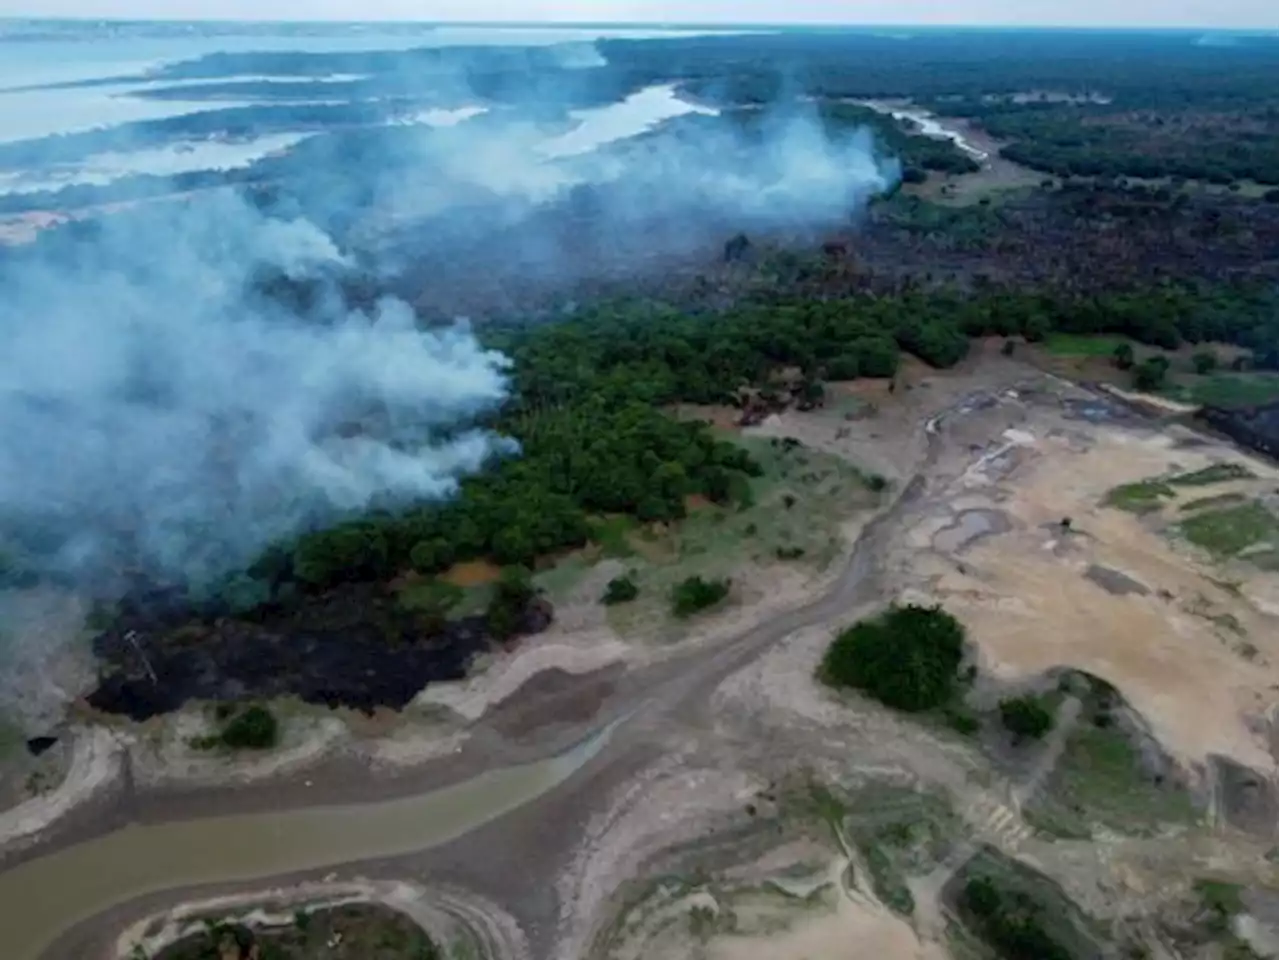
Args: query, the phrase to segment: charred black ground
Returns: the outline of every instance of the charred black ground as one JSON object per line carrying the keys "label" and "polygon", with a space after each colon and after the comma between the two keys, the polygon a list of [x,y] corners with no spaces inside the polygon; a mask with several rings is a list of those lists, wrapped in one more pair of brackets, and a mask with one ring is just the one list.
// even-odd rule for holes
{"label": "charred black ground", "polygon": [[[172,711],[193,700],[228,702],[295,696],[305,702],[370,712],[379,707],[401,709],[429,683],[463,679],[474,657],[493,648],[492,633],[484,616],[473,616],[426,627],[376,584],[345,587],[289,613],[266,613],[257,621],[222,618],[211,621],[185,620],[179,609],[165,613],[144,604],[122,614],[114,626],[94,639],[94,650],[102,665],[102,680],[87,700],[94,708],[140,721]],[[534,602],[525,611],[516,631],[521,635],[537,633],[551,624],[551,613],[548,605]]]}

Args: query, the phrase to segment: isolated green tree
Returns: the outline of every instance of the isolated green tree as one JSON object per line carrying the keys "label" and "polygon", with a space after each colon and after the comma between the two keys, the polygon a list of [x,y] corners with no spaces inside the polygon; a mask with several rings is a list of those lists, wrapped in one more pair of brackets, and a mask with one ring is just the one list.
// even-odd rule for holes
{"label": "isolated green tree", "polygon": [[533,585],[530,570],[520,566],[513,566],[504,569],[499,579],[494,585],[494,591],[486,611],[486,624],[491,635],[497,640],[508,640],[519,632],[521,624],[530,605],[537,595],[537,588]]}
{"label": "isolated green tree", "polygon": [[1134,368],[1134,385],[1139,391],[1151,392],[1159,389],[1164,383],[1169,366],[1169,362],[1164,356],[1154,356],[1148,358]]}
{"label": "isolated green tree", "polygon": [[635,600],[639,594],[639,589],[635,582],[628,576],[612,578],[608,583],[601,602],[606,605],[615,605]]}
{"label": "isolated green tree", "polygon": [[1216,369],[1218,363],[1216,355],[1211,352],[1205,351],[1201,351],[1193,355],[1192,360],[1193,368],[1198,375],[1205,375]]}
{"label": "isolated green tree", "polygon": [[822,677],[832,684],[857,688],[892,707],[911,713],[942,706],[951,698],[957,683],[957,671],[962,660],[965,637],[961,623],[937,606],[929,607],[908,605],[892,607],[876,618],[860,621],[839,634],[828,648],[821,666]]}
{"label": "isolated green tree", "polygon": [[998,704],[1002,725],[1014,735],[1016,741],[1027,739],[1041,739],[1053,728],[1055,721],[1054,714],[1035,696],[1022,696],[1003,700]]}
{"label": "isolated green tree", "polygon": [[690,616],[717,604],[728,595],[731,585],[730,579],[719,579],[707,580],[699,576],[692,576],[675,585],[671,593],[671,607],[674,615],[681,618]]}
{"label": "isolated green tree", "polygon": [[267,749],[277,744],[279,733],[279,724],[273,713],[267,707],[255,704],[246,708],[230,719],[219,734],[219,739],[225,746],[235,749]]}

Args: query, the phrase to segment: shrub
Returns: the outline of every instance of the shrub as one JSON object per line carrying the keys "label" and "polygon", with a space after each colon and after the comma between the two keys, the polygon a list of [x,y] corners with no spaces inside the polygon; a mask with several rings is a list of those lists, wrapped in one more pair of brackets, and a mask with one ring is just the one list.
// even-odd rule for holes
{"label": "shrub", "polygon": [[1139,390],[1147,392],[1157,390],[1163,385],[1169,366],[1169,361],[1163,356],[1150,357],[1134,368],[1134,386]]}
{"label": "shrub", "polygon": [[639,596],[639,588],[631,578],[625,576],[611,579],[608,583],[601,602],[606,605],[614,605],[634,601]]}
{"label": "shrub", "polygon": [[1027,739],[1040,739],[1053,728],[1055,721],[1054,714],[1035,696],[1023,696],[1000,701],[999,710],[1002,723],[1014,736],[1016,741]]}
{"label": "shrub", "polygon": [[268,749],[278,743],[279,731],[278,720],[268,708],[260,705],[251,705],[230,720],[221,731],[218,738],[224,746],[233,749]]}
{"label": "shrub", "polygon": [[989,877],[977,877],[968,881],[961,895],[961,906],[974,919],[977,930],[1003,960],[1070,960],[1071,953],[1050,935],[1043,925],[1043,912],[1037,904],[1024,894],[1017,892],[1008,893],[1000,890]]}
{"label": "shrub", "polygon": [[495,586],[494,592],[486,611],[486,624],[493,637],[499,640],[508,640],[518,632],[526,611],[538,592],[532,582],[530,570],[521,566],[512,566],[504,569]]}
{"label": "shrub", "polygon": [[821,667],[822,676],[828,683],[860,689],[889,706],[906,711],[915,712],[942,706],[952,698],[963,653],[964,631],[958,620],[937,607],[908,606],[895,606],[876,618],[859,622],[838,635],[826,652]]}
{"label": "shrub", "polygon": [[676,617],[687,617],[717,604],[727,596],[732,582],[728,579],[706,580],[698,576],[692,576],[682,581],[673,588],[671,594],[672,611]]}
{"label": "shrub", "polygon": [[1113,352],[1113,358],[1115,366],[1121,370],[1128,370],[1133,366],[1135,361],[1134,352],[1132,345],[1126,342],[1122,342],[1117,346]]}
{"label": "shrub", "polygon": [[1192,360],[1193,370],[1200,375],[1205,375],[1214,370],[1217,366],[1217,358],[1213,353],[1206,351],[1202,351],[1193,355]]}

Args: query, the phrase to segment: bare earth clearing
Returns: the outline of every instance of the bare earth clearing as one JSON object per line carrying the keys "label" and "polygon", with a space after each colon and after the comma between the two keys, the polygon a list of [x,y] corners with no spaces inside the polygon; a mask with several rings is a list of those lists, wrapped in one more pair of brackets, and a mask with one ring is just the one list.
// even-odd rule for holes
{"label": "bare earth clearing", "polygon": [[[1275,511],[1276,468],[1223,445],[1142,420],[1122,406],[986,350],[946,375],[909,364],[890,395],[885,384],[857,383],[820,412],[783,414],[745,432],[760,442],[794,436],[814,458],[839,458],[892,481],[881,508],[831,509],[825,529],[857,548],[851,560],[784,565],[761,559],[736,575],[732,605],[673,631],[657,615],[619,619],[597,603],[604,581],[633,565],[656,586],[674,571],[645,556],[603,560],[556,585],[557,625],[460,684],[430,687],[404,716],[357,723],[311,710],[289,711],[282,750],[252,762],[192,756],[181,747],[203,721],[197,710],[149,728],[101,734],[103,760],[71,762],[69,779],[42,802],[0,814],[0,838],[63,842],[121,821],[349,800],[430,787],[523,757],[545,755],[606,721],[628,716],[596,759],[549,794],[457,840],[421,853],[275,881],[270,899],[375,899],[407,911],[447,943],[466,935],[492,956],[772,960],[871,955],[900,960],[961,956],[943,888],[980,844],[1043,870],[1100,923],[1160,946],[1154,925],[1206,875],[1275,894],[1275,866],[1264,854],[1275,842],[1276,570],[1242,555],[1213,554],[1187,540],[1183,505],[1227,493]],[[1058,729],[1043,744],[1014,749],[989,725],[971,737],[818,685],[813,671],[834,630],[895,600],[941,603],[966,625],[980,666],[970,705],[980,713],[1014,691],[1053,690],[1062,667],[1085,671],[1116,688],[1122,716],[1158,757],[1168,810],[1188,797],[1181,819],[1133,801],[1132,830],[1082,800],[1074,811],[1085,832],[1057,831],[1040,809],[1047,796],[1090,797],[1076,758],[1097,737],[1083,692],[1061,694]],[[246,907],[266,894],[225,887],[152,895],[73,928],[49,956],[124,956],[143,939],[150,950],[183,926],[171,912],[183,901],[206,900],[186,915],[233,912],[208,897],[236,895]],[[1228,481],[1178,487],[1155,510],[1135,514],[1110,500],[1115,487],[1199,471],[1214,464],[1240,465]],[[113,816],[92,823],[92,804],[62,837],[48,823],[109,781],[118,787]],[[1271,811],[1268,828],[1253,826],[1226,771],[1245,771]],[[239,783],[176,806],[162,787]],[[726,556],[711,549],[689,561],[716,567]]]}

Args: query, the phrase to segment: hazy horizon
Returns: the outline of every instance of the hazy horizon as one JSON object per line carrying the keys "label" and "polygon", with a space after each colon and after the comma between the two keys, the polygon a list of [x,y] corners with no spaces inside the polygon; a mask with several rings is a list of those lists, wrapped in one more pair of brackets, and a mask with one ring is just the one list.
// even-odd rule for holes
{"label": "hazy horizon", "polygon": [[346,0],[185,0],[178,4],[161,0],[39,0],[0,0],[0,19],[254,23],[506,25],[559,27],[578,24],[597,26],[770,26],[793,27],[997,28],[1275,30],[1280,23],[1280,8],[1260,0],[1177,0],[1170,2],[1080,0],[1064,19],[1062,4],[1045,0],[1017,4],[1004,0],[965,0],[940,8],[930,0],[871,0],[856,4],[835,4],[821,0],[691,0],[681,3],[670,0],[558,0],[441,0],[427,5],[405,0],[369,0],[355,8]]}

